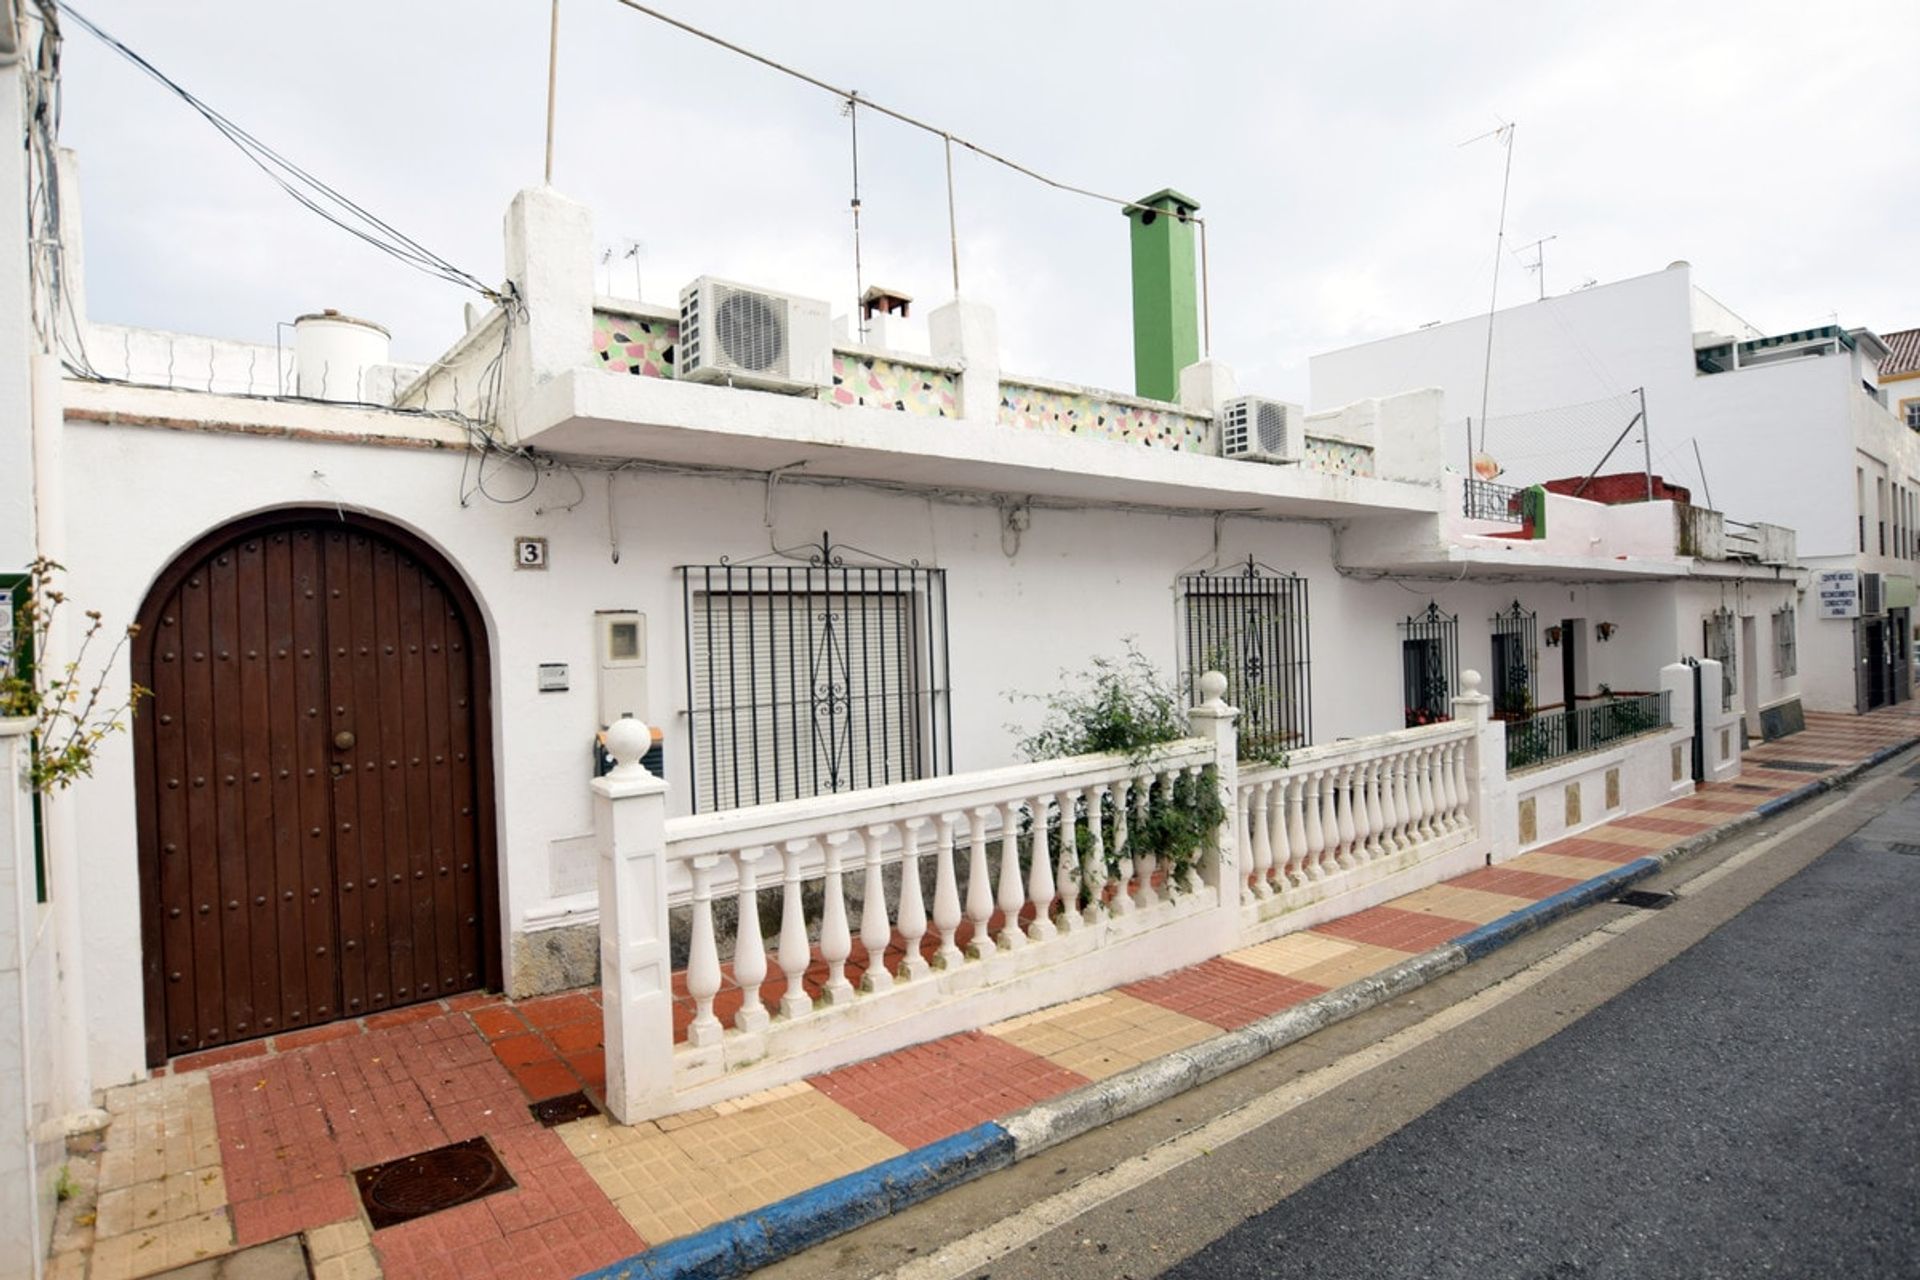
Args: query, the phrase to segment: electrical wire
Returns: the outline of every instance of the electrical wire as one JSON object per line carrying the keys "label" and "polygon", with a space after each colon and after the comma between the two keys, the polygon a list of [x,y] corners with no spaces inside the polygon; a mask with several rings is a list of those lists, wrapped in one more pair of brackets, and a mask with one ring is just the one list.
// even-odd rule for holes
{"label": "electrical wire", "polygon": [[505,302],[509,297],[415,240],[315,176],[225,116],[158,69],[154,64],[69,5],[60,6],[67,17],[193,109],[294,201],[376,249],[425,274],[474,291],[494,302]]}

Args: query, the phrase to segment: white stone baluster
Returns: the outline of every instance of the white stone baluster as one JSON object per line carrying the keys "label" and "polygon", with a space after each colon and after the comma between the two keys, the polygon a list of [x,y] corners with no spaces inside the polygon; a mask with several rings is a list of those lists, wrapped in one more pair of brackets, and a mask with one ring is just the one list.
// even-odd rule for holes
{"label": "white stone baluster", "polygon": [[901,882],[896,924],[903,941],[904,955],[896,977],[903,981],[923,977],[931,969],[920,948],[928,924],[920,879],[921,831],[928,820],[918,817],[906,819],[902,825]]}
{"label": "white stone baluster", "polygon": [[1324,844],[1319,860],[1323,873],[1330,876],[1341,869],[1338,859],[1339,835],[1336,801],[1336,771],[1329,770],[1321,774],[1320,790]]}
{"label": "white stone baluster", "polygon": [[1107,893],[1109,881],[1103,824],[1104,799],[1109,789],[1103,785],[1087,787],[1082,793],[1086,808],[1089,846],[1081,865],[1081,877],[1089,898],[1084,910],[1084,918],[1088,924],[1097,923],[1108,914]]}
{"label": "white stone baluster", "polygon": [[1243,789],[1243,815],[1250,809],[1252,878],[1251,886],[1243,895],[1243,901],[1263,900],[1272,896],[1271,876],[1274,860],[1269,822],[1269,796],[1273,783],[1262,782]]}
{"label": "white stone baluster", "polygon": [[1406,818],[1405,794],[1402,784],[1403,755],[1396,753],[1382,761],[1382,794],[1385,828],[1383,834],[1383,843],[1388,853],[1396,853],[1407,847],[1403,835]]}
{"label": "white stone baluster", "polygon": [[1335,861],[1342,869],[1351,869],[1358,864],[1355,847],[1358,828],[1355,817],[1352,794],[1355,769],[1351,765],[1338,770],[1336,776],[1336,812],[1340,839]]}
{"label": "white stone baluster", "polygon": [[1377,758],[1368,762],[1366,769],[1366,803],[1369,831],[1367,842],[1367,855],[1370,859],[1382,856],[1387,850],[1383,840],[1386,818],[1382,803],[1382,781],[1385,763]]}
{"label": "white stone baluster", "polygon": [[804,975],[812,960],[811,944],[804,914],[803,879],[803,857],[813,843],[810,838],[785,841],[782,847],[783,873],[782,921],[777,959],[787,982],[780,1004],[780,1017],[790,1020],[804,1016],[811,1011],[812,1002],[804,988]]}
{"label": "white stone baluster", "polygon": [[737,868],[736,929],[733,963],[733,976],[742,993],[742,1004],[732,1020],[736,1030],[746,1033],[762,1031],[769,1023],[769,1014],[762,1000],[762,988],[768,969],[758,905],[757,876],[759,859],[768,851],[764,846],[741,850],[735,855]]}
{"label": "white stone baluster", "polygon": [[[1189,894],[1199,894],[1205,887],[1202,869],[1208,858],[1209,840],[1193,850],[1185,870],[1183,889]],[[1205,765],[1191,765],[1187,770],[1191,796],[1198,797],[1205,793]]]}
{"label": "white stone baluster", "polygon": [[1451,742],[1442,742],[1435,747],[1433,768],[1436,810],[1434,820],[1435,835],[1449,833],[1453,830],[1454,802],[1451,787],[1452,775]]}
{"label": "white stone baluster", "polygon": [[1470,796],[1467,774],[1468,743],[1464,739],[1454,743],[1453,766],[1454,790],[1456,809],[1456,826],[1460,829],[1467,829],[1471,827]]}
{"label": "white stone baluster", "polygon": [[[1150,849],[1142,848],[1136,852],[1135,861],[1139,886],[1137,902],[1141,908],[1150,908],[1160,903],[1160,896],[1153,883],[1157,868],[1157,854]],[[1138,791],[1141,797],[1141,824],[1143,828],[1154,804],[1156,787],[1161,781],[1158,774],[1149,773],[1138,780]]]}
{"label": "white stone baluster", "polygon": [[1017,950],[1025,945],[1027,940],[1019,924],[1020,913],[1025,903],[1025,891],[1021,879],[1018,844],[1020,806],[1008,802],[1001,809],[1001,841],[997,901],[1003,919],[997,945],[1003,950]]}
{"label": "white stone baluster", "polygon": [[1078,895],[1081,888],[1077,831],[1077,792],[1063,791],[1057,797],[1060,816],[1057,835],[1056,868],[1056,886],[1060,908],[1059,926],[1063,932],[1072,933],[1081,928],[1084,922],[1079,912]]}
{"label": "white stone baluster", "polygon": [[1301,775],[1293,775],[1286,780],[1287,834],[1289,853],[1287,871],[1290,882],[1296,885],[1303,884],[1313,878],[1308,869],[1308,844],[1304,816],[1305,777]]}
{"label": "white stone baluster", "polygon": [[1281,893],[1290,885],[1290,868],[1292,857],[1287,827],[1286,797],[1287,780],[1284,775],[1267,783],[1264,804],[1267,811],[1269,840],[1272,855],[1268,881],[1273,892]]}
{"label": "white stone baluster", "polygon": [[1418,813],[1417,839],[1423,842],[1432,837],[1435,808],[1433,785],[1432,748],[1423,747],[1415,753],[1413,765],[1417,791]]}
{"label": "white stone baluster", "polygon": [[1029,803],[1030,865],[1028,879],[1028,897],[1035,915],[1029,926],[1029,936],[1035,943],[1053,938],[1058,932],[1050,916],[1055,887],[1054,874],[1047,833],[1048,797],[1036,796]]}
{"label": "white stone baluster", "polygon": [[1313,772],[1303,779],[1305,822],[1305,846],[1302,862],[1303,870],[1310,880],[1323,879],[1325,873],[1319,859],[1326,846],[1322,821],[1319,791],[1321,775]]}
{"label": "white stone baluster", "polygon": [[967,955],[974,959],[985,959],[997,950],[990,934],[991,917],[995,906],[989,865],[987,823],[994,810],[990,807],[976,807],[969,812],[969,863],[966,902],[966,913],[971,926]]}
{"label": "white stone baluster", "polygon": [[1114,784],[1113,799],[1113,847],[1117,868],[1117,886],[1111,908],[1114,915],[1127,915],[1135,909],[1133,881],[1135,867],[1129,840],[1129,818],[1131,810],[1134,784],[1131,779],[1122,778]]}
{"label": "white stone baluster", "polygon": [[1367,780],[1371,770],[1371,761],[1361,761],[1352,767],[1350,783],[1352,790],[1352,805],[1355,834],[1351,852],[1356,864],[1365,864],[1371,856],[1369,849],[1371,832],[1370,821],[1367,809]]}
{"label": "white stone baluster", "polygon": [[886,951],[892,940],[892,927],[887,908],[884,881],[884,850],[886,837],[894,830],[889,823],[866,827],[864,834],[863,901],[860,937],[866,953],[866,967],[861,980],[861,989],[869,993],[887,990],[893,986],[893,976],[886,966]]}
{"label": "white stone baluster", "polygon": [[687,1044],[696,1047],[719,1045],[725,1030],[713,1011],[713,1001],[720,987],[722,975],[714,926],[711,897],[712,872],[721,855],[706,855],[692,859],[690,870],[692,886],[690,948],[686,979],[687,988],[695,1003],[695,1013],[687,1035]]}
{"label": "white stone baluster", "polygon": [[851,953],[851,937],[845,903],[843,849],[850,836],[848,831],[829,833],[824,842],[824,900],[820,934],[820,952],[827,965],[827,975],[823,991],[824,998],[831,1005],[845,1005],[853,1000],[855,992],[845,973],[846,963]]}
{"label": "white stone baluster", "polygon": [[959,968],[964,958],[956,942],[956,935],[962,916],[955,865],[954,834],[956,824],[961,815],[957,813],[942,813],[937,817],[936,872],[933,923],[940,940],[934,963],[937,968],[950,971]]}

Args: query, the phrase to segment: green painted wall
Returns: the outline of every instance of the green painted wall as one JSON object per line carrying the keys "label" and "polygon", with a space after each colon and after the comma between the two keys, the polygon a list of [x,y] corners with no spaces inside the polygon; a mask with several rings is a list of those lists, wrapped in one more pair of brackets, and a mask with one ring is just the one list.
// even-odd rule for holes
{"label": "green painted wall", "polygon": [[1188,216],[1200,207],[1194,200],[1168,188],[1143,198],[1125,212],[1130,224],[1134,337],[1135,394],[1168,402],[1177,398],[1179,371],[1199,360],[1199,328],[1195,246],[1196,226]]}

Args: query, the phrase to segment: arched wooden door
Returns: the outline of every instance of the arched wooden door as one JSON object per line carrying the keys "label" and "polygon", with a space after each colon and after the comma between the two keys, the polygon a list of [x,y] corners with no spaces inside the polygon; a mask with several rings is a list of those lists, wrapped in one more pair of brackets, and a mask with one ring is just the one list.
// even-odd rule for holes
{"label": "arched wooden door", "polygon": [[174,1055],[412,1004],[499,982],[487,648],[477,605],[433,549],[384,522],[331,510],[276,512],[227,526],[189,549],[158,579],[142,609],[132,677],[154,693],[135,720],[148,1059],[156,1064]]}

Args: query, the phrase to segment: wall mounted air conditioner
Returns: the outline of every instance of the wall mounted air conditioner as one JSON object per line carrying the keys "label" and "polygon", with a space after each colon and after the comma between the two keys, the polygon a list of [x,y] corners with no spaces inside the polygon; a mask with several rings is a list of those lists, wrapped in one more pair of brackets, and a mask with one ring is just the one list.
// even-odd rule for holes
{"label": "wall mounted air conditioner", "polygon": [[703,276],[682,289],[680,325],[677,340],[677,375],[679,379],[780,391],[802,391],[830,385],[832,362],[829,309],[825,302],[772,292]]}
{"label": "wall mounted air conditioner", "polygon": [[1861,617],[1871,617],[1884,613],[1883,579],[1880,573],[1862,573],[1860,577],[1861,587]]}
{"label": "wall mounted air conditioner", "polygon": [[1304,455],[1304,410],[1299,405],[1247,395],[1227,401],[1220,412],[1221,454],[1227,458],[1274,463],[1298,463]]}

